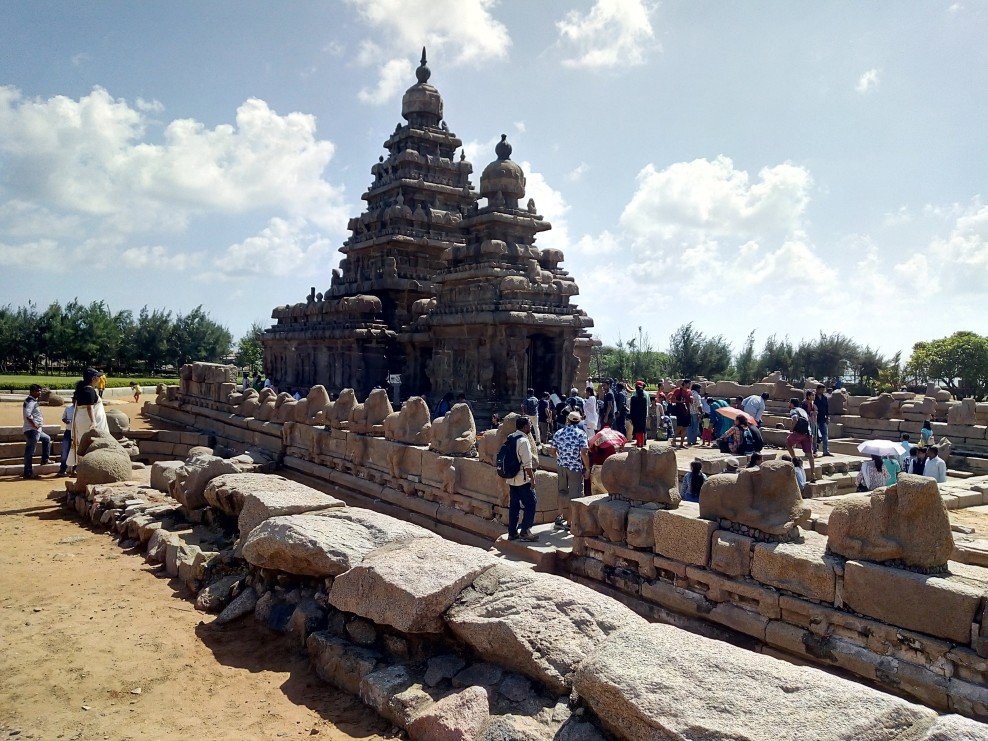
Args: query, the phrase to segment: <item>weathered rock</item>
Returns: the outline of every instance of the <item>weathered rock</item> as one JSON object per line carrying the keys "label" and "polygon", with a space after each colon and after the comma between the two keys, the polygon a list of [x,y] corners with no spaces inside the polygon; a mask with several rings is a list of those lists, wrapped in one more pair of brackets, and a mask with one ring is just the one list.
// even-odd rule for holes
{"label": "weathered rock", "polygon": [[650,443],[648,448],[637,448],[613,455],[604,462],[601,471],[601,483],[611,495],[618,495],[634,503],[657,503],[671,509],[677,507],[681,499],[679,494],[676,456],[671,447]]}
{"label": "weathered rock", "polygon": [[474,741],[490,716],[488,696],[485,690],[479,687],[470,687],[458,692],[447,696],[421,712],[408,726],[409,737],[414,741]]}
{"label": "weathered rock", "polygon": [[212,479],[224,474],[241,473],[255,469],[255,464],[241,461],[235,458],[227,460],[213,456],[193,457],[176,470],[176,475],[170,490],[171,495],[189,510],[199,509],[207,505],[204,493],[205,487]]}
{"label": "weathered rock", "polygon": [[106,413],[107,426],[110,432],[115,438],[123,437],[130,428],[130,419],[128,415],[121,410],[113,408],[107,408]]}
{"label": "weathered rock", "polygon": [[900,563],[906,566],[923,570],[933,570],[946,565],[954,545],[947,511],[935,480],[906,473],[900,475],[895,485],[870,493],[846,497],[836,504],[830,514],[828,528],[828,547],[830,551],[850,559]]}
{"label": "weathered rock", "polygon": [[575,674],[574,687],[608,730],[621,738],[639,740],[672,738],[758,740],[821,738],[850,741],[921,737],[937,716],[934,711],[811,668],[797,666],[661,624],[650,624],[621,631],[592,650]]}
{"label": "weathered rock", "polygon": [[352,695],[359,695],[361,683],[364,677],[373,672],[381,656],[377,652],[355,646],[347,641],[323,631],[311,634],[306,643],[308,653],[317,673],[322,679]]}
{"label": "weathered rock", "polygon": [[268,519],[253,529],[242,545],[244,558],[253,565],[300,575],[336,577],[360,563],[368,552],[389,543],[407,542],[416,538],[438,538],[433,533],[418,526],[367,510],[346,507],[325,510],[318,513],[281,516]]}
{"label": "weathered rock", "polygon": [[276,476],[265,476],[266,481],[250,482],[243,496],[243,503],[238,519],[238,527],[241,538],[246,538],[257,525],[271,517],[305,513],[346,506],[343,501],[300,483]]}
{"label": "weathered rock", "polygon": [[74,491],[79,492],[84,491],[86,486],[96,484],[104,484],[125,481],[130,478],[132,470],[131,462],[129,456],[120,449],[105,448],[90,451],[84,455],[78,463]]}
{"label": "weathered rock", "polygon": [[43,386],[40,397],[40,402],[48,406],[57,407],[63,406],[65,403],[65,399],[60,395],[54,391]]}
{"label": "weathered rock", "polygon": [[950,425],[977,425],[977,401],[973,398],[965,398],[958,403],[950,406],[947,413],[947,423]]}
{"label": "weathered rock", "polygon": [[588,652],[608,635],[622,627],[645,624],[644,620],[622,605],[590,589],[562,578],[505,565],[498,565],[480,575],[447,612],[446,619],[453,632],[485,659],[523,673],[559,692],[566,692],[571,673]]}
{"label": "weathered rock", "polygon": [[464,667],[466,663],[461,657],[450,654],[432,657],[428,660],[427,667],[424,677],[424,680],[427,686],[431,687],[435,686],[444,680],[450,680]]}
{"label": "weathered rock", "polygon": [[309,635],[325,627],[326,623],[326,611],[313,599],[303,599],[297,604],[288,621],[287,632],[291,634],[304,645]]}
{"label": "weathered rock", "polygon": [[242,592],[231,602],[226,607],[212,623],[214,625],[221,626],[245,616],[253,613],[257,603],[257,596],[255,591],[251,588],[247,588]]}
{"label": "weathered rock", "polygon": [[386,439],[408,444],[421,445],[429,445],[431,433],[431,419],[429,409],[424,399],[416,396],[408,399],[404,402],[400,410],[389,415],[384,421],[384,432]]}
{"label": "weathered rock", "polygon": [[195,607],[199,610],[211,613],[220,611],[229,600],[233,590],[243,578],[243,574],[230,574],[220,578],[201,589],[196,598]]}
{"label": "weathered rock", "polygon": [[591,506],[596,502],[605,501],[610,497],[606,494],[599,494],[587,497],[583,497],[571,500],[570,505],[570,526],[571,534],[575,537],[596,537],[602,533],[602,529]]}
{"label": "weathered rock", "polygon": [[347,636],[355,643],[362,646],[371,646],[375,644],[378,636],[378,632],[374,624],[361,618],[356,618],[347,623],[345,631]]}
{"label": "weathered rock", "polygon": [[885,393],[875,397],[871,398],[861,403],[858,412],[862,418],[871,419],[883,419],[888,418],[893,408],[895,401],[891,394]]}
{"label": "weathered rock", "polygon": [[737,474],[719,474],[709,477],[700,491],[700,517],[716,521],[722,519],[775,536],[791,537],[798,533],[797,525],[807,520],[811,511],[803,502],[792,465],[785,461],[768,461],[758,468],[744,469]]}
{"label": "weathered rock", "polygon": [[373,389],[364,403],[355,405],[349,417],[349,430],[358,434],[379,435],[384,435],[384,421],[393,411],[392,405],[386,389]]}
{"label": "weathered rock", "polygon": [[631,506],[628,502],[609,498],[594,501],[588,508],[590,513],[599,526],[605,538],[611,542],[620,543],[625,541],[627,526],[627,519]]}
{"label": "weathered rock", "polygon": [[[512,412],[503,418],[496,430],[488,430],[478,436],[477,445],[480,460],[491,465],[495,465],[496,455],[508,436],[517,430],[516,421],[519,414]],[[530,432],[529,437],[532,450],[536,450],[535,441]]]}
{"label": "weathered rock", "polygon": [[335,579],[329,595],[329,603],[341,610],[363,616],[378,624],[389,625],[405,633],[440,633],[443,628],[442,615],[465,588],[480,574],[498,561],[485,551],[435,538],[409,541],[390,544],[367,553],[361,563]]}
{"label": "weathered rock", "polygon": [[499,666],[488,662],[481,662],[470,665],[459,672],[453,678],[452,683],[454,687],[480,686],[491,691],[502,679],[504,672]]}
{"label": "weathered rock", "polygon": [[483,727],[477,737],[477,741],[545,741],[552,738],[548,729],[531,718],[520,715],[509,715],[493,715]]}
{"label": "weathered rock", "polygon": [[476,426],[469,405],[462,403],[454,405],[443,417],[438,418],[432,422],[431,430],[430,449],[444,455],[464,455],[472,451],[476,443]]}
{"label": "weathered rock", "polygon": [[939,716],[921,741],[988,741],[988,725],[956,714]]}

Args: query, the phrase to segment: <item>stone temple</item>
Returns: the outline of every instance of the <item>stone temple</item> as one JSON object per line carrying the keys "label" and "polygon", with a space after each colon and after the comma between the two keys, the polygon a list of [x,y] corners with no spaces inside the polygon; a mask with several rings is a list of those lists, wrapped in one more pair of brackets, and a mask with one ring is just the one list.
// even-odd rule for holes
{"label": "stone temple", "polygon": [[360,397],[400,375],[400,395],[424,395],[434,402],[446,392],[464,393],[480,418],[486,412],[516,409],[529,386],[538,391],[582,385],[588,376],[592,320],[571,301],[578,292],[576,281],[561,267],[562,251],[536,247],[536,235],[551,228],[530,198],[524,205],[526,180],[521,167],[510,159],[512,148],[503,134],[492,161],[481,174],[479,194],[469,180],[473,169],[443,118],[443,100],[430,80],[424,49],[415,82],[402,96],[402,122],[384,144],[387,151],[371,169],[374,181],[363,195],[367,210],[349,221],[350,236],[339,250],[345,255],[327,290],[319,294],[313,286],[304,302],[278,307],[271,314],[276,323],[264,334],[265,368],[280,389],[321,384],[331,391],[353,388]]}

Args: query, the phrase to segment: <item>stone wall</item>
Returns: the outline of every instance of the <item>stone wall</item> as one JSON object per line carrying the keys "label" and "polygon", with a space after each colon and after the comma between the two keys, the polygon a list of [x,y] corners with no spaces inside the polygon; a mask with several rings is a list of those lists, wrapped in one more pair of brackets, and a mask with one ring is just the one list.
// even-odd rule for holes
{"label": "stone wall", "polygon": [[700,506],[686,502],[673,511],[630,508],[601,495],[573,501],[573,554],[563,565],[573,578],[624,600],[641,614],[697,629],[697,623],[712,623],[728,631],[728,636],[770,655],[835,667],[889,690],[916,699],[932,707],[988,720],[988,621],[985,617],[988,569],[950,562],[949,572],[933,576],[865,561],[847,560],[828,551],[828,537],[812,531],[801,532],[792,542],[760,542],[753,537],[724,527],[721,521],[700,518]]}
{"label": "stone wall", "polygon": [[305,646],[316,672],[327,681],[355,695],[416,739],[605,739],[710,738],[757,739],[988,739],[986,727],[956,715],[939,716],[933,711],[809,667],[802,667],[663,625],[652,625],[616,600],[562,578],[500,561],[485,551],[449,542],[416,525],[355,507],[276,476],[252,473],[214,476],[206,486],[211,515],[199,526],[187,522],[188,508],[160,491],[136,484],[97,485],[67,496],[64,505],[94,523],[118,533],[123,547],[141,546],[148,560],[188,586],[198,609],[217,614],[215,628],[249,616]]}
{"label": "stone wall", "polygon": [[[836,557],[827,552],[827,522],[816,522],[801,506],[790,469],[786,480],[765,496],[749,496],[748,515],[759,517],[760,502],[782,503],[771,527],[744,523],[745,512],[736,512],[728,521],[701,518],[698,506],[679,502],[664,484],[656,488],[654,499],[605,495],[577,501],[572,512],[573,553],[557,567],[572,579],[623,600],[641,615],[751,645],[766,653],[837,668],[934,707],[988,718],[988,629],[984,615],[988,576],[987,569],[950,562],[948,573],[925,576],[889,566]],[[450,444],[450,437],[438,438],[420,422],[399,425],[394,415],[383,426],[393,437],[432,441],[418,445],[346,429],[362,418],[352,397],[339,407],[318,406],[315,395],[302,402],[231,395],[223,402],[216,387],[200,389],[203,397],[168,389],[146,411],[154,416],[214,434],[219,442],[256,449],[278,457],[284,466],[310,476],[312,483],[345,499],[466,543],[487,547],[503,532],[506,513],[498,494],[502,485],[489,462],[499,434],[491,430],[479,438],[476,453],[454,455],[430,449]],[[549,522],[556,513],[556,483],[553,471],[540,470],[536,478],[541,506],[538,521]],[[627,492],[649,487],[642,477]],[[647,465],[660,463],[660,449],[646,453],[657,457]],[[241,416],[248,409],[268,419]],[[754,540],[770,536],[781,542],[764,543]],[[766,472],[785,469],[768,462]]]}

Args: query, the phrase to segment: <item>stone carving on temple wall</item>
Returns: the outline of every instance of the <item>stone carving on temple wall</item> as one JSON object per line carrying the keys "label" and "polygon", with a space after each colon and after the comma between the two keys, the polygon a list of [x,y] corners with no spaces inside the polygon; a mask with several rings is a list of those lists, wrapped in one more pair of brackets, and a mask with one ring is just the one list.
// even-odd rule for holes
{"label": "stone carving on temple wall", "polygon": [[277,395],[273,388],[264,388],[259,393],[257,399],[258,406],[255,408],[253,416],[257,419],[263,421],[270,420],[274,410],[277,398]]}
{"label": "stone carving on temple wall", "polygon": [[428,406],[423,397],[413,396],[406,400],[399,411],[390,413],[384,422],[384,434],[386,439],[408,444],[421,445],[426,445],[430,444],[431,418]]}
{"label": "stone carving on temple wall", "polygon": [[298,403],[290,394],[284,393],[280,393],[277,398],[273,417],[273,421],[282,423],[294,421],[295,415],[295,408]]}
{"label": "stone carving on temple wall", "polygon": [[326,424],[334,429],[347,429],[349,424],[350,416],[357,404],[356,394],[352,388],[344,388],[337,399],[326,412]]}
{"label": "stone carving on temple wall", "polygon": [[889,417],[896,403],[891,394],[885,393],[875,397],[861,403],[859,407],[859,414],[862,418],[873,419],[884,419]]}
{"label": "stone carving on temple wall", "polygon": [[767,462],[756,468],[744,469],[737,474],[716,474],[707,479],[700,492],[700,518],[721,521],[722,526],[763,541],[776,542],[794,540],[799,534],[798,524],[808,522],[810,508],[803,503],[792,464],[779,460]]}
{"label": "stone carving on temple wall", "polygon": [[606,460],[601,469],[601,482],[609,494],[637,504],[654,503],[669,509],[677,508],[681,500],[678,488],[678,478],[675,452],[667,445],[649,443],[648,448],[637,448],[613,455]]}
{"label": "stone carving on temple wall", "polygon": [[948,514],[934,479],[902,473],[894,485],[865,494],[844,497],[832,510],[828,523],[828,550],[849,559],[873,561],[927,573],[944,572],[954,546]]}
{"label": "stone carving on temple wall", "polygon": [[[231,395],[231,403],[235,404],[235,412],[240,416],[247,418],[254,417],[259,406],[259,394],[257,390],[250,388],[242,394],[235,394]],[[238,395],[241,398],[237,399]]]}
{"label": "stone carving on temple wall", "polygon": [[474,452],[476,443],[476,427],[472,413],[468,404],[460,403],[455,405],[442,417],[438,418],[432,422],[431,429],[430,450],[446,455],[468,455]]}
{"label": "stone carving on temple wall", "polygon": [[320,425],[325,424],[325,414],[331,403],[328,393],[323,385],[315,385],[310,388],[306,397],[302,399],[296,404],[294,412],[294,421],[309,425]]}
{"label": "stone carving on temple wall", "polygon": [[356,405],[351,412],[349,419],[349,431],[361,434],[384,436],[384,420],[394,411],[386,390],[374,388],[363,403]]}

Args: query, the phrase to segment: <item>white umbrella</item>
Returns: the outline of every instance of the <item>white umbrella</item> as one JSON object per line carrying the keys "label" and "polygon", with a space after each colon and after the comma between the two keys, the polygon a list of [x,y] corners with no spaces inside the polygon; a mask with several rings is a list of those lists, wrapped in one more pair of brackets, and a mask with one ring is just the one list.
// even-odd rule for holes
{"label": "white umbrella", "polygon": [[858,451],[864,455],[876,455],[882,457],[888,456],[901,457],[905,451],[899,444],[888,440],[878,439],[866,441],[858,445]]}

